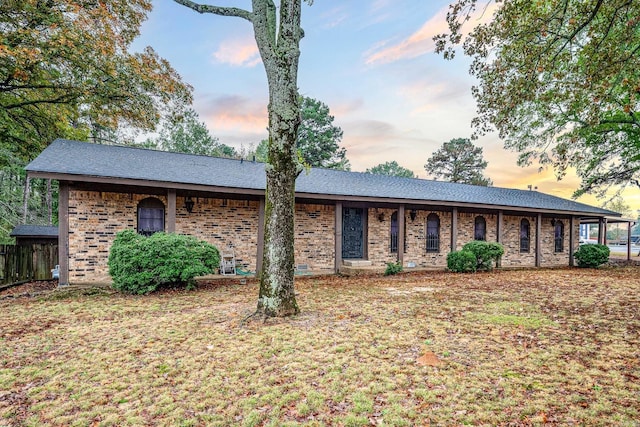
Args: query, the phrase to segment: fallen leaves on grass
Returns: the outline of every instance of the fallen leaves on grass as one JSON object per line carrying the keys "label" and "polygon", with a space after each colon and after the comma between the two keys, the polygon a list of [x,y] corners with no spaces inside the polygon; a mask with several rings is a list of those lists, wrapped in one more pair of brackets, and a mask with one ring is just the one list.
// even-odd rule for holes
{"label": "fallen leaves on grass", "polygon": [[[331,277],[297,279],[296,288],[302,313],[294,318],[241,322],[256,309],[257,283],[209,282],[195,291],[169,290],[146,296],[65,294],[0,300],[0,425],[350,425],[633,425],[640,416],[640,297],[639,267],[597,270],[574,269],[505,271],[468,275],[437,272],[383,277]],[[436,369],[424,368],[419,360],[443,363]]]}

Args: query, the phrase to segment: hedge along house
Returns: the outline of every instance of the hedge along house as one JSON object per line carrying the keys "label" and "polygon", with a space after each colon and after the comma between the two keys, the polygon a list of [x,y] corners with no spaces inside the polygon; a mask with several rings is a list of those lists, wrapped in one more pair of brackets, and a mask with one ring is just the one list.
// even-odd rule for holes
{"label": "hedge along house", "polygon": [[[386,262],[400,261],[405,267],[445,269],[447,254],[474,239],[500,242],[506,247],[501,266],[510,267],[566,266],[573,264],[573,254],[578,245],[579,222],[586,219],[602,221],[613,212],[534,191],[487,187],[312,168],[299,176],[296,183],[295,227],[295,262],[297,266],[316,272],[338,272],[358,266],[384,267]],[[129,228],[145,234],[161,231],[189,234],[209,242],[220,248],[234,247],[237,265],[247,270],[259,272],[261,267],[264,217],[265,164],[250,161],[207,157],[119,146],[100,145],[57,139],[26,167],[30,177],[57,179],[60,185],[59,216],[60,284],[109,283],[107,261],[110,247],[118,231]]]}

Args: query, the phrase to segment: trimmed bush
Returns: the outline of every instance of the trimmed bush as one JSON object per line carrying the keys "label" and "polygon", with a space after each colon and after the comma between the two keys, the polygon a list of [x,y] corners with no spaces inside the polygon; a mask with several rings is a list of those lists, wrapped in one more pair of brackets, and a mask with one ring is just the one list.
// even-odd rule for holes
{"label": "trimmed bush", "polygon": [[477,259],[473,252],[465,250],[451,252],[447,256],[447,266],[450,271],[455,272],[463,273],[470,272],[475,272],[477,268]]}
{"label": "trimmed bush", "polygon": [[220,259],[218,249],[210,244],[190,236],[168,233],[156,233],[149,237],[142,236],[131,230],[125,230],[118,233],[111,248],[108,261],[109,273],[113,280],[113,287],[122,292],[136,294],[145,294],[155,291],[158,287],[166,285],[193,285],[193,278],[200,275],[211,274],[218,268]]}
{"label": "trimmed bush", "polygon": [[403,271],[403,267],[401,263],[397,262],[387,262],[386,265],[387,265],[386,269],[384,273],[385,276],[392,275],[394,275],[398,273]]}
{"label": "trimmed bush", "polygon": [[575,252],[574,256],[579,267],[591,268],[595,268],[609,261],[610,250],[606,245],[596,244],[584,244]]}
{"label": "trimmed bush", "polygon": [[470,251],[476,256],[477,262],[476,270],[492,270],[494,266],[504,253],[504,247],[500,243],[481,241],[473,241],[464,245],[462,249],[464,251]]}

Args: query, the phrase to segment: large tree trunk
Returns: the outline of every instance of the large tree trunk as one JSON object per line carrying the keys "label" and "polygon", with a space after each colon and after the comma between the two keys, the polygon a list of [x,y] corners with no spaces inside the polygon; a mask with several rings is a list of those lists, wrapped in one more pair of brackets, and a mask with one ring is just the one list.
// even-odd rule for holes
{"label": "large tree trunk", "polygon": [[[294,237],[295,181],[300,169],[296,147],[297,132],[300,123],[299,102],[297,79],[299,52],[299,42],[301,37],[300,20],[301,0],[281,1],[280,26],[276,40],[275,36],[275,9],[267,2],[254,0],[254,25],[256,38],[261,54],[269,82],[269,142],[268,161],[266,174],[267,180],[265,211],[265,225],[264,254],[257,310],[266,316],[285,316],[299,313],[294,290]],[[262,22],[260,17],[264,17],[267,22]],[[261,6],[266,8],[262,14]]]}
{"label": "large tree trunk", "polygon": [[298,117],[298,92],[295,86],[272,91],[269,109],[269,158],[266,174],[267,181],[265,209],[265,225],[264,254],[258,302],[258,311],[266,316],[286,316],[299,312],[294,293],[294,223],[295,201],[295,183],[299,166],[297,159],[295,143],[299,121],[290,117]]}
{"label": "large tree trunk", "polygon": [[296,147],[297,132],[300,123],[299,100],[297,80],[300,41],[303,35],[301,27],[301,0],[280,0],[280,20],[276,19],[277,8],[273,0],[252,0],[252,11],[231,7],[199,4],[191,0],[174,0],[198,12],[239,17],[252,22],[256,41],[266,71],[269,87],[269,137],[268,160],[266,167],[267,186],[266,190],[264,255],[260,283],[257,312],[267,316],[285,316],[299,313],[294,290],[294,236],[295,180],[302,168],[298,159]]}

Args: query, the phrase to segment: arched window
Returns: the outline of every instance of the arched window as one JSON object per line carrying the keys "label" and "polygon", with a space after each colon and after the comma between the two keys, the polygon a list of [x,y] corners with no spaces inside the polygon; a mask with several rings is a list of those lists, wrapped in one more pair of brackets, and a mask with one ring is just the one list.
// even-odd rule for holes
{"label": "arched window", "polygon": [[522,219],[520,225],[520,253],[528,253],[530,250],[530,222],[526,219]]}
{"label": "arched window", "polygon": [[[390,253],[398,253],[398,236],[399,230],[398,217],[398,213],[396,210],[391,216],[390,239]],[[404,237],[405,235],[404,243],[404,252],[406,252],[407,245],[406,236],[406,220],[404,226]]]}
{"label": "arched window", "polygon": [[475,218],[474,229],[474,240],[478,240],[485,241],[486,239],[486,221],[483,216],[478,216]]}
{"label": "arched window", "polygon": [[439,252],[439,240],[440,222],[439,217],[436,213],[432,213],[427,216],[426,235],[426,251],[429,253],[435,253]]}
{"label": "arched window", "polygon": [[144,235],[149,236],[157,232],[164,231],[164,204],[157,198],[150,197],[142,200],[138,203],[137,212],[138,225],[137,228],[138,233]]}
{"label": "arched window", "polygon": [[556,220],[554,226],[554,240],[555,252],[564,252],[564,225],[562,221]]}

